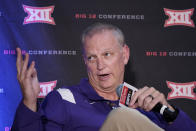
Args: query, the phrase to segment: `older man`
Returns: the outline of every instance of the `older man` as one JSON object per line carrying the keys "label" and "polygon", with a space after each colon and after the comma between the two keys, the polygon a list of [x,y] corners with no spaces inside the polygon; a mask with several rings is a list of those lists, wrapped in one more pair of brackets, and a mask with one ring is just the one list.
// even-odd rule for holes
{"label": "older man", "polygon": [[[29,54],[25,54],[25,58],[23,61],[21,54],[21,50],[17,47],[17,69],[18,75],[17,77],[21,86],[23,98],[16,112],[15,120],[13,125],[12,130],[31,131],[32,130],[40,131],[44,130],[49,131],[94,131],[99,130],[108,115],[114,108],[118,107],[119,98],[117,95],[116,90],[117,86],[123,83],[125,66],[129,59],[129,48],[125,43],[124,36],[120,29],[112,25],[98,23],[87,28],[82,35],[83,53],[84,62],[87,68],[88,75],[88,79],[82,79],[79,85],[70,87],[63,87],[48,94],[38,111],[37,110],[37,97],[40,91],[39,84],[35,67],[35,62],[33,61],[28,69]],[[174,122],[168,123],[157,113],[151,112],[151,109],[159,102],[168,106],[172,111],[174,108],[168,104],[163,94],[153,88],[145,87],[136,92],[133,97],[130,104],[130,108],[136,108],[143,114],[149,118],[160,127],[169,131],[173,131],[175,129],[183,130],[184,129],[196,129],[194,122],[182,111],[179,112],[178,116]],[[150,96],[153,96],[153,100]]]}

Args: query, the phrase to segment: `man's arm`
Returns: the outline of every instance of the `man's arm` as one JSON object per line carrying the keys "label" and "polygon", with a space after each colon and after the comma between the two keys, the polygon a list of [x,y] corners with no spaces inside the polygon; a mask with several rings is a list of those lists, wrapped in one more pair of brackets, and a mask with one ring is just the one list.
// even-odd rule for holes
{"label": "man's arm", "polygon": [[192,120],[190,118],[187,114],[180,110],[176,118],[176,119],[169,123],[165,121],[163,116],[160,113],[156,112],[152,112],[152,110],[158,102],[159,103],[160,103],[167,106],[168,108],[173,111],[178,109],[174,109],[167,101],[164,95],[154,88],[153,87],[149,88],[150,87],[145,87],[141,89],[140,89],[134,94],[132,98],[129,106],[133,108],[138,108],[139,111],[150,118],[152,121],[167,131],[182,131],[186,130],[188,131],[192,131],[196,130],[196,123]]}
{"label": "man's arm", "polygon": [[28,107],[24,105],[23,101],[21,101],[16,111],[14,121],[12,126],[11,131],[43,131],[42,127],[41,116],[38,112],[34,112],[28,108]]}
{"label": "man's arm", "polygon": [[25,54],[25,58],[23,61],[22,53],[20,48],[17,48],[17,59],[16,63],[17,71],[17,78],[19,82],[21,89],[23,97],[23,103],[31,110],[35,112],[36,112],[37,106],[37,98],[39,94],[40,91],[40,87],[37,75],[37,72],[35,66],[35,62],[33,61],[28,68],[29,58],[29,54],[27,53]]}
{"label": "man's arm", "polygon": [[68,126],[69,121],[68,110],[65,106],[62,98],[60,94],[56,91],[51,91],[46,97],[41,105],[39,110],[36,112],[35,112],[31,110],[21,101],[21,102],[18,107],[16,112],[14,122],[12,127],[12,131],[56,131],[62,131],[65,126]]}
{"label": "man's arm", "polygon": [[[50,115],[51,114],[46,111],[54,110],[56,110],[52,108],[56,108],[55,104],[56,96],[59,96],[57,95],[52,95],[45,100],[45,105],[44,109],[40,108],[39,112],[37,112],[37,98],[39,94],[40,90],[40,87],[35,66],[35,62],[33,61],[28,68],[29,56],[29,54],[25,54],[25,56],[24,61],[22,56],[21,49],[17,47],[17,59],[16,63],[17,71],[17,78],[19,82],[21,89],[23,97],[23,98],[17,109],[15,116],[14,122],[11,130],[14,131],[42,131],[48,128],[47,131],[49,130],[54,131],[62,130],[62,125],[58,125],[55,120],[49,120],[46,115]],[[52,102],[53,104],[50,103]]]}
{"label": "man's arm", "polygon": [[166,130],[167,131],[195,131],[196,129],[196,124],[186,113],[179,109],[179,113],[176,119],[171,123],[167,123],[164,119],[162,115],[156,112],[154,112],[150,111],[150,112],[142,110],[141,108],[138,108],[138,112],[139,111],[146,116],[152,121],[160,127]]}

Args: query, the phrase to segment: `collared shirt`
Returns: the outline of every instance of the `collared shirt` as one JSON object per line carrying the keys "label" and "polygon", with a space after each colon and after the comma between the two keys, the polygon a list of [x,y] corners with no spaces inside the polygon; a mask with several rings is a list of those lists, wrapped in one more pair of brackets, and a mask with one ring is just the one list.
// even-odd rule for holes
{"label": "collared shirt", "polygon": [[[70,87],[64,87],[54,91],[48,94],[41,106],[38,112],[33,112],[30,110],[21,102],[17,110],[12,130],[27,131],[98,131],[103,123],[107,116],[110,111],[118,106],[119,101],[115,101],[105,100],[103,97],[99,96],[89,83],[87,79],[82,79],[79,85]],[[147,112],[143,110],[137,109],[142,113],[151,119],[155,123],[162,128],[166,129],[168,131],[173,131],[174,129],[177,131],[183,131],[187,126],[191,126],[192,128],[188,127],[191,129],[196,130],[196,124],[183,112],[181,110],[176,120],[171,124],[166,123],[162,118],[160,114],[152,112]],[[184,126],[180,125],[184,123]]]}

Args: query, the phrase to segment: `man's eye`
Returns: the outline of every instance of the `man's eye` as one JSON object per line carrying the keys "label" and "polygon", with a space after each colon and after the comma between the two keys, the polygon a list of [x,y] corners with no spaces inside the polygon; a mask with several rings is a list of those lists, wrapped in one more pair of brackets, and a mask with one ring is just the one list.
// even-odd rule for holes
{"label": "man's eye", "polygon": [[105,56],[111,56],[111,53],[107,52],[106,54],[105,52]]}
{"label": "man's eye", "polygon": [[93,56],[91,56],[87,57],[88,60],[91,61],[95,59]]}

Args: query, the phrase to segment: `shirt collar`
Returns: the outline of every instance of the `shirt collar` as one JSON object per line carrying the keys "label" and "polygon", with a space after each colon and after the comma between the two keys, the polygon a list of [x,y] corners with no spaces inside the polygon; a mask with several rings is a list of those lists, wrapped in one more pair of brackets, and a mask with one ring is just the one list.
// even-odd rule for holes
{"label": "shirt collar", "polygon": [[98,95],[98,94],[90,84],[88,79],[87,78],[83,78],[80,82],[80,88],[79,89],[82,93],[84,95],[89,99],[95,101],[106,100],[104,98]]}

